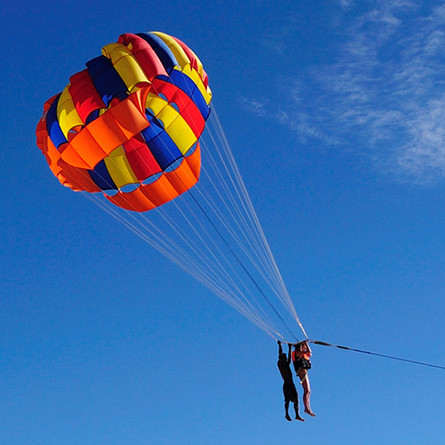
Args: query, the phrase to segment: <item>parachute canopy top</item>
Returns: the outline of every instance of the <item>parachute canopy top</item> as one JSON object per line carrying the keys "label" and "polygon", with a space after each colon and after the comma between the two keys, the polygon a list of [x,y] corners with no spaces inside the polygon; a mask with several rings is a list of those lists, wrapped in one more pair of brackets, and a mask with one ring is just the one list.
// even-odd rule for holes
{"label": "parachute canopy top", "polygon": [[62,184],[76,191],[104,192],[110,202],[125,209],[141,212],[150,210],[171,200],[193,187],[199,179],[201,163],[199,140],[210,112],[211,93],[207,76],[199,59],[182,41],[163,33],[152,32],[120,35],[118,42],[103,46],[101,55],[87,62],[86,69],[73,75],[64,90],[47,101],[36,131],[38,146],[45,156],[52,172]]}

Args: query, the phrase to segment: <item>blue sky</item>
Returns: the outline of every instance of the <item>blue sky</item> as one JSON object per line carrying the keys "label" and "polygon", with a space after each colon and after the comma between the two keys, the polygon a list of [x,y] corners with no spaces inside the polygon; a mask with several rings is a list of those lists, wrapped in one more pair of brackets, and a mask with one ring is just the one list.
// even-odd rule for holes
{"label": "blue sky", "polygon": [[3,139],[3,183],[1,224],[0,399],[0,442],[7,444],[241,444],[304,443],[313,444],[443,444],[445,372],[314,345],[311,404],[318,417],[302,423],[284,421],[281,381],[276,365],[276,344],[259,329],[81,195],[62,187],[51,173],[35,143],[35,129],[44,101],[64,88],[69,77],[123,32],[163,31],[184,40],[200,57],[208,74],[217,111],[290,294],[309,337],[366,350],[444,365],[445,214],[444,49],[445,2],[438,1],[291,1],[122,3],[118,1],[32,3],[20,0],[0,6],[3,23],[1,122]]}

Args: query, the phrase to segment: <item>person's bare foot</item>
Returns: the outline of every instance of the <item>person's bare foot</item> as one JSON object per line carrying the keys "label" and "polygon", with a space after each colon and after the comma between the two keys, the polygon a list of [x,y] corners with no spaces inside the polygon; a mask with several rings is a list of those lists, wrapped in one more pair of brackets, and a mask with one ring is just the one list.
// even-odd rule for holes
{"label": "person's bare foot", "polygon": [[305,413],[313,417],[316,417],[316,415],[311,411],[307,409],[305,409]]}
{"label": "person's bare foot", "polygon": [[291,416],[290,418],[289,414],[286,414],[285,416],[286,420],[291,421],[292,421]]}
{"label": "person's bare foot", "polygon": [[299,421],[304,422],[304,419],[298,415],[297,415],[295,419]]}

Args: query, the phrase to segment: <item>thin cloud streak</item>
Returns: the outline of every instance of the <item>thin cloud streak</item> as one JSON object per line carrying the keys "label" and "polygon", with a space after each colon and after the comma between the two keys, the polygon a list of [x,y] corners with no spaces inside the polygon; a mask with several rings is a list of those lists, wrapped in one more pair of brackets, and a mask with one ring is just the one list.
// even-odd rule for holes
{"label": "thin cloud streak", "polygon": [[[270,98],[278,106],[272,117],[268,113],[267,100],[261,103],[246,100],[245,105],[251,111],[260,115],[274,118],[296,132],[304,143],[309,139],[344,147],[354,147],[359,155],[366,155],[373,159],[378,159],[380,171],[389,172],[402,179],[418,183],[433,183],[445,177],[445,133],[443,129],[445,121],[445,32],[445,4],[438,6],[426,16],[414,18],[412,14],[418,12],[419,5],[409,0],[387,1],[374,1],[374,8],[356,16],[355,20],[340,24],[346,42],[337,48],[338,55],[335,63],[320,65],[298,75],[284,99]],[[354,2],[342,1],[339,6],[348,10],[349,17],[355,6]]]}

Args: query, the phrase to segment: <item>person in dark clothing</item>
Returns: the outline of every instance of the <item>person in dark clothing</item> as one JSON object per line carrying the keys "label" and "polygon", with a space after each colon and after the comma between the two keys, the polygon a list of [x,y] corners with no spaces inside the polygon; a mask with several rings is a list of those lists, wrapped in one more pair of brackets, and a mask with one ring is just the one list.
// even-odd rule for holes
{"label": "person in dark clothing", "polygon": [[297,391],[295,385],[293,381],[292,372],[290,367],[291,357],[291,345],[289,345],[289,351],[287,356],[283,351],[281,343],[282,342],[278,341],[279,348],[278,359],[277,365],[284,382],[283,385],[284,402],[285,410],[285,417],[288,421],[292,420],[290,416],[288,411],[290,402],[294,403],[295,415],[296,415],[295,419],[300,421],[304,421],[304,419],[300,417],[299,413],[298,404],[298,396]]}

